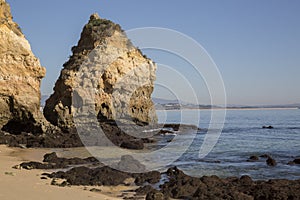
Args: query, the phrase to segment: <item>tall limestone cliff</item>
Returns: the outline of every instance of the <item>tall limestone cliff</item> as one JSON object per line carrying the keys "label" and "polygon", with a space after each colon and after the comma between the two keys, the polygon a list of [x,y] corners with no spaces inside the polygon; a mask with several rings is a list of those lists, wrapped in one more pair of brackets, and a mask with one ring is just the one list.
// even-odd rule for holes
{"label": "tall limestone cliff", "polygon": [[32,53],[30,45],[24,36],[19,27],[13,20],[10,10],[10,7],[5,0],[0,0],[0,129],[2,129],[14,132],[26,131],[31,132],[42,132],[41,125],[38,121],[43,119],[42,113],[40,111],[40,86],[41,80],[45,75],[45,68],[41,67],[39,60]]}
{"label": "tall limestone cliff", "polygon": [[[93,102],[96,114],[100,120],[112,120],[150,124],[157,121],[151,96],[154,86],[156,66],[152,61],[142,54],[138,48],[134,47],[119,25],[105,19],[100,18],[97,14],[93,14],[90,18],[89,22],[84,26],[79,43],[71,49],[73,54],[65,64],[57,81],[54,88],[54,92],[46,102],[44,110],[44,115],[49,122],[63,129],[68,129],[74,126],[73,112],[75,107],[72,101],[75,95],[79,95],[73,90],[79,87],[94,88],[94,99],[90,100]],[[82,95],[79,101],[86,101]]]}

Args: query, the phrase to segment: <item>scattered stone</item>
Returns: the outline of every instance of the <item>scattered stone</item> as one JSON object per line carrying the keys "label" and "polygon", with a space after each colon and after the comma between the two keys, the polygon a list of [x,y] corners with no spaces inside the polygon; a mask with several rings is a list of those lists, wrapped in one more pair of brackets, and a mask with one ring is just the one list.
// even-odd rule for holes
{"label": "scattered stone", "polygon": [[293,162],[296,164],[300,164],[300,158],[297,158],[296,160],[295,158]]}
{"label": "scattered stone", "polygon": [[135,184],[140,185],[142,185],[146,183],[154,184],[159,182],[161,178],[161,176],[160,172],[156,171],[153,171],[149,172],[138,174],[135,180]]}
{"label": "scattered stone", "polygon": [[134,159],[131,155],[123,155],[121,158],[120,162],[115,166],[115,168],[121,171],[124,171],[138,173],[144,172],[146,169],[145,165],[141,164],[138,160]]}
{"label": "scattered stone", "polygon": [[11,168],[15,169],[19,169],[20,171],[21,167],[20,165],[16,165]]}
{"label": "scattered stone", "polygon": [[125,141],[121,143],[120,147],[123,148],[130,149],[134,149],[138,150],[139,149],[143,149],[144,147],[143,141],[142,140],[138,140],[136,141]]}
{"label": "scattered stone", "polygon": [[21,168],[29,170],[36,169],[58,169],[67,168],[73,165],[94,164],[98,164],[100,165],[99,161],[95,158],[93,157],[83,158],[85,159],[77,158],[68,158],[70,159],[64,158],[58,158],[55,152],[52,153],[46,154],[45,153],[43,163],[37,162],[25,162],[13,167],[14,168],[19,169]]}
{"label": "scattered stone", "polygon": [[[135,185],[140,185],[142,186],[134,191],[139,195],[146,195],[146,199],[192,199],[231,199],[235,200],[244,199],[262,199],[266,200],[279,199],[300,199],[300,180],[280,180],[282,179],[265,181],[253,181],[250,176],[245,175],[239,178],[235,177],[224,178],[220,178],[216,176],[204,176],[200,178],[192,177],[185,174],[176,167],[171,168],[165,173],[168,177],[167,181],[160,185],[160,190],[154,189],[150,184],[158,183],[161,179],[161,174],[158,172],[150,172],[138,174],[134,173],[128,173],[119,171],[106,166],[98,168],[90,168],[81,166],[83,167],[75,167],[67,171],[60,171],[49,174],[50,173],[43,173],[42,176],[46,176],[53,179],[51,184],[63,187],[71,185],[94,186],[98,186],[102,185],[109,186],[113,186],[127,184],[132,184],[134,179]],[[56,154],[45,154],[45,160],[53,160],[55,161],[62,158],[57,158]],[[124,159],[127,161],[134,158],[126,156]],[[141,197],[136,196],[132,199],[137,199]],[[271,159],[270,155],[267,159]],[[96,192],[99,190],[92,190]]]}
{"label": "scattered stone", "polygon": [[276,166],[277,164],[276,160],[270,157],[266,160],[267,165],[270,166]]}
{"label": "scattered stone", "polygon": [[292,161],[290,161],[286,164],[289,165],[295,165],[296,163]]}
{"label": "scattered stone", "polygon": [[66,172],[61,171],[52,173],[49,177],[52,178],[62,178],[66,179],[69,184],[74,185],[92,185],[99,186],[103,185],[108,186],[114,186],[123,184],[126,179],[131,177],[130,174],[123,172],[118,171],[109,167],[105,166],[106,167],[95,168],[89,169],[91,168],[83,167],[77,167],[73,168]]}
{"label": "scattered stone", "polygon": [[149,192],[146,196],[146,200],[166,200],[166,199],[163,193],[158,191],[153,191]]}
{"label": "scattered stone", "polygon": [[62,179],[54,179],[51,181],[51,185],[60,186],[58,187],[63,187],[70,186],[70,184],[66,181]]}
{"label": "scattered stone", "polygon": [[89,190],[92,192],[102,192],[102,190],[101,189],[93,188]]}
{"label": "scattered stone", "polygon": [[244,186],[248,185],[252,185],[253,183],[253,181],[250,176],[245,175],[241,177],[239,181],[239,183],[242,185],[246,185]]}
{"label": "scattered stone", "polygon": [[264,126],[261,128],[266,129],[273,129],[275,127],[271,126]]}
{"label": "scattered stone", "polygon": [[259,157],[264,158],[270,158],[271,156],[267,154],[262,154],[264,155],[260,155]]}
{"label": "scattered stone", "polygon": [[[216,176],[205,176],[201,178],[197,178],[186,175],[183,172],[176,168],[171,168],[166,172],[170,180],[159,187],[165,198],[186,199],[230,199],[234,200],[247,199],[262,199],[266,200],[281,199],[300,199],[300,180],[281,180],[259,181],[254,181],[248,176],[243,176],[240,178],[233,177],[222,179]],[[150,192],[146,195],[153,196],[154,192]]]}
{"label": "scattered stone", "polygon": [[138,194],[136,195],[145,195],[151,192],[155,191],[155,189],[150,185],[146,185],[141,187],[140,187],[134,191]]}
{"label": "scattered stone", "polygon": [[128,178],[124,180],[123,184],[126,186],[130,186],[134,185],[135,179],[136,178]]}
{"label": "scattered stone", "polygon": [[252,157],[251,155],[247,161],[248,162],[254,162],[259,160],[259,157],[254,155]]}
{"label": "scattered stone", "polygon": [[55,163],[55,164],[63,166],[78,165],[93,163],[99,163],[99,162],[96,158],[92,157],[84,158],[85,159],[74,157],[76,158],[68,158],[70,159],[64,158],[59,158],[55,152],[51,152],[53,153],[46,154],[45,153],[43,162],[51,163]]}
{"label": "scattered stone", "polygon": [[15,176],[16,174],[12,172],[6,172],[3,174],[11,176]]}
{"label": "scattered stone", "polygon": [[159,134],[165,135],[166,134],[172,134],[175,132],[170,130],[165,129],[161,129],[158,133]]}
{"label": "scattered stone", "polygon": [[31,161],[32,162],[25,162],[20,164],[20,167],[23,169],[29,170],[36,169],[51,169],[64,168],[67,166],[60,166],[55,164],[43,163]]}

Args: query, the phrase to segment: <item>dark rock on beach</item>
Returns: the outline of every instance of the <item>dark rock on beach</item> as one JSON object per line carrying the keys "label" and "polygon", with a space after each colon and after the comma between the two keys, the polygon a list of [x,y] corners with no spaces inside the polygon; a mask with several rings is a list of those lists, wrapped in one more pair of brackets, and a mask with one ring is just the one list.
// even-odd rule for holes
{"label": "dark rock on beach", "polygon": [[[142,187],[135,190],[137,195],[146,195],[146,199],[168,199],[172,198],[179,199],[230,199],[234,200],[247,199],[263,200],[284,199],[300,199],[300,180],[282,180],[278,179],[270,180],[263,180],[253,181],[249,176],[221,178],[217,176],[204,176],[200,178],[192,177],[187,175],[176,167],[170,168],[164,173],[167,177],[166,181],[158,187],[159,189],[154,189],[153,184],[157,184],[161,179],[161,173],[156,171],[141,173],[129,173],[113,169],[107,166],[102,167],[90,168],[83,166],[75,167],[67,171],[61,171],[50,173],[44,173],[41,177],[47,177],[52,179],[52,184],[61,187],[72,185],[97,186],[102,185],[107,186],[126,185],[126,180],[133,179],[135,184]],[[71,165],[92,163],[97,161],[92,157],[83,159],[77,158],[60,158],[54,153],[44,155],[44,163],[30,162],[21,164],[21,168],[30,169],[36,168],[43,169],[53,169],[59,166],[66,167]],[[121,162],[127,164],[128,161],[135,161],[131,156],[125,156]],[[60,179],[65,179],[61,182],[57,181]],[[272,159],[269,155],[268,159]]]}
{"label": "dark rock on beach", "polygon": [[83,158],[85,159],[79,158],[61,158],[56,156],[58,155],[54,152],[52,153],[46,154],[45,153],[43,162],[59,164],[59,165],[63,165],[67,166],[72,165],[78,165],[92,163],[96,163],[100,162],[95,158],[93,157]]}
{"label": "dark rock on beach", "polygon": [[[20,165],[21,168],[29,170],[34,169],[51,169],[63,168],[67,167],[63,165],[58,165],[50,163],[44,163],[36,162],[30,161],[32,162],[25,162],[21,164]],[[16,168],[17,168],[17,166],[13,167]]]}
{"label": "dark rock on beach", "polygon": [[156,171],[149,171],[151,172],[142,173],[137,175],[135,180],[135,184],[140,185],[145,184],[143,183],[147,183],[154,184],[159,182],[161,178],[161,176],[160,172]]}
{"label": "dark rock on beach", "polygon": [[[95,168],[89,168],[84,166],[82,167],[75,167],[70,170],[65,172],[61,171],[52,173],[53,174],[48,174],[48,178],[57,178],[66,179],[67,182],[72,185],[88,185],[99,186],[97,185],[114,186],[124,184],[126,179],[131,178],[135,178],[135,182],[142,183],[148,182],[149,183],[157,183],[160,179],[160,172],[150,172],[138,174],[119,171],[111,168],[107,166]],[[159,173],[159,179],[157,176]]]}
{"label": "dark rock on beach", "polygon": [[121,148],[132,149],[142,149],[144,148],[144,144],[142,140],[139,140],[135,141],[126,141],[122,142],[120,146]]}
{"label": "dark rock on beach", "polygon": [[96,186],[100,185],[113,186],[119,185],[124,183],[125,179],[126,179],[131,177],[129,173],[122,172],[108,167],[106,166],[98,168],[90,168],[86,167],[82,166],[84,167],[76,167],[66,172],[61,171],[53,173],[48,177],[53,178],[57,178],[66,179],[67,182],[72,185],[92,185]]}
{"label": "dark rock on beach", "polygon": [[53,153],[45,154],[44,157],[43,163],[37,162],[25,162],[20,164],[20,166],[21,168],[29,170],[34,169],[58,169],[67,168],[74,165],[92,164],[98,164],[100,165],[99,161],[95,158],[93,157],[83,158],[85,159],[77,158],[63,158],[57,157],[56,153],[54,151]]}
{"label": "dark rock on beach", "polygon": [[118,164],[113,167],[121,171],[127,171],[139,173],[144,172],[146,169],[145,165],[141,164],[138,160],[134,159],[132,156],[128,155],[123,155],[121,158],[120,162],[116,163]]}
{"label": "dark rock on beach", "polygon": [[[262,199],[266,200],[281,199],[300,199],[300,180],[280,180],[258,181],[254,181],[248,176],[242,176],[241,178],[233,177],[222,179],[215,176],[205,176],[201,178],[197,178],[186,175],[183,172],[176,168],[172,168],[167,171],[170,181],[165,183],[161,187],[161,191],[165,197],[171,198],[190,199],[231,199],[235,200],[246,199],[255,199],[259,200]],[[154,192],[150,192],[151,195]]]}
{"label": "dark rock on beach", "polygon": [[[143,173],[138,173],[145,171],[145,166],[141,164],[131,156],[123,156],[120,161],[116,167],[121,170],[126,168],[126,170],[134,171],[137,173],[129,173],[110,168],[111,167],[103,166],[98,160],[93,157],[83,158],[63,158],[57,157],[56,153],[50,153],[44,155],[43,163],[37,162],[24,162],[19,165],[21,168],[29,170],[34,169],[58,169],[67,168],[72,166],[75,167],[65,172],[61,171],[52,173],[46,173],[42,175],[52,178],[61,178],[66,179],[68,184],[75,185],[116,185],[123,184],[127,178],[132,178],[136,181],[134,181],[137,185],[141,185],[145,183],[152,184],[159,182],[161,177],[160,172],[156,171],[152,171]],[[101,167],[89,168],[85,166],[76,167],[76,165],[87,165],[90,164],[96,164]],[[17,166],[14,168],[18,168]]]}
{"label": "dark rock on beach", "polygon": [[167,199],[162,192],[158,191],[153,191],[149,192],[146,196],[146,200],[167,200]]}
{"label": "dark rock on beach", "polygon": [[45,134],[39,135],[35,135],[31,133],[21,132],[23,133],[17,134],[18,135],[2,131],[0,131],[0,144],[6,144],[11,147],[16,147],[37,148],[60,148],[79,147],[83,146],[83,145],[77,133],[76,132],[72,132],[64,133],[60,131],[54,130],[50,130],[49,128]]}

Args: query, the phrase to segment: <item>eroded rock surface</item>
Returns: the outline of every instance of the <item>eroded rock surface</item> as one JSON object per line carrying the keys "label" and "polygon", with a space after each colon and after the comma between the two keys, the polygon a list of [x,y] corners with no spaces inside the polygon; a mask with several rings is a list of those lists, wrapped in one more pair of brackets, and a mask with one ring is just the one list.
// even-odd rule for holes
{"label": "eroded rock surface", "polygon": [[[73,115],[74,111],[87,112],[91,111],[84,110],[83,105],[88,104],[93,104],[94,108],[91,112],[94,112],[100,120],[114,120],[140,122],[147,124],[157,121],[152,100],[150,96],[153,90],[156,66],[152,61],[142,54],[140,50],[133,46],[119,25],[105,19],[101,19],[97,14],[93,14],[88,22],[83,29],[78,45],[72,48],[73,54],[65,64],[60,76],[55,85],[54,92],[46,102],[44,113],[45,117],[53,124],[65,129],[70,129],[74,124]],[[93,93],[90,98],[87,94],[90,90]]]}
{"label": "eroded rock surface", "polygon": [[40,111],[40,86],[41,80],[45,75],[45,68],[41,66],[39,61],[33,54],[29,43],[26,39],[18,25],[13,21],[9,6],[5,0],[0,0],[0,129],[15,133],[18,133],[23,131],[27,132],[40,133],[44,132],[42,122],[43,117]]}

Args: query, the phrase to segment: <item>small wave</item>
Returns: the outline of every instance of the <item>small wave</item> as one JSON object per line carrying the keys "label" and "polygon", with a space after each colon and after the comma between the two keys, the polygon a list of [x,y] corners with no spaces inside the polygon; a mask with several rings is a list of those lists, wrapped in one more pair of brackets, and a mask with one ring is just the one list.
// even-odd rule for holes
{"label": "small wave", "polygon": [[143,130],[142,132],[146,133],[160,131],[162,129],[159,128],[155,129]]}

